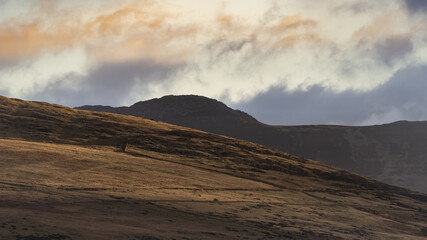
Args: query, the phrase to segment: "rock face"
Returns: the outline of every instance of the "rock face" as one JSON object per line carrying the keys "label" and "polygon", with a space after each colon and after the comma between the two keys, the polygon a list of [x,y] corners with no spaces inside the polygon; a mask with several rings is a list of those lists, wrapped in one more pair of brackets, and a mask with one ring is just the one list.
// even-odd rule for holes
{"label": "rock face", "polygon": [[231,109],[221,102],[204,97],[190,95],[188,96],[167,96],[137,103],[129,107],[123,107],[115,108],[107,106],[82,106],[77,109],[116,113],[143,117],[223,135],[241,139],[268,146],[293,154],[319,161],[352,171],[391,184],[427,193],[427,122],[413,122],[403,121],[390,124],[360,127],[316,125],[310,126],[272,126],[264,124],[242,111]]}

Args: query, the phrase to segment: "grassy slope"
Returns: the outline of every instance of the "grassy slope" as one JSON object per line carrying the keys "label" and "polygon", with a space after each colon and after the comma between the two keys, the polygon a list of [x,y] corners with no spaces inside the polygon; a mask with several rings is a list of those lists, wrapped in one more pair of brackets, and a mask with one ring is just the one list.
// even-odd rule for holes
{"label": "grassy slope", "polygon": [[[393,187],[332,167],[243,141],[135,117],[81,111],[50,104],[0,98],[0,171],[0,237],[15,238],[22,236],[44,236],[51,239],[69,236],[73,239],[145,239],[149,236],[183,239],[234,238],[304,238],[335,239],[362,238],[383,239],[422,238],[427,232],[426,196]],[[118,152],[121,146],[128,143],[127,153]]]}
{"label": "grassy slope", "polygon": [[261,123],[249,115],[240,111],[231,109],[221,102],[201,96],[184,95],[182,96],[166,96],[159,99],[153,99],[137,103],[129,107],[89,106],[82,106],[77,109],[117,113],[150,118],[176,125],[188,127],[204,131],[250,141],[296,155],[315,160],[367,176],[389,184],[411,189],[417,191],[427,193],[427,168],[425,143],[427,139],[427,122],[412,122],[402,121],[389,124],[362,127],[318,125],[308,126],[272,126]]}

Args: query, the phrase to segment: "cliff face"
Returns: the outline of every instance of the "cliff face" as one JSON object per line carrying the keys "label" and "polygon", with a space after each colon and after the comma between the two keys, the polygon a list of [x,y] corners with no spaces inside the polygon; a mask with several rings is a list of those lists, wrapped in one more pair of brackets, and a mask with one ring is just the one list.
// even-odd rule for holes
{"label": "cliff face", "polygon": [[411,122],[403,121],[390,124],[362,127],[334,126],[317,125],[309,126],[271,126],[261,123],[246,113],[231,109],[224,104],[212,99],[196,96],[167,96],[162,98],[137,103],[129,107],[114,108],[105,106],[84,106],[79,109],[116,113],[144,117],[214,133],[250,141],[275,148],[289,153],[316,160],[355,172],[391,184],[427,193],[427,122]]}

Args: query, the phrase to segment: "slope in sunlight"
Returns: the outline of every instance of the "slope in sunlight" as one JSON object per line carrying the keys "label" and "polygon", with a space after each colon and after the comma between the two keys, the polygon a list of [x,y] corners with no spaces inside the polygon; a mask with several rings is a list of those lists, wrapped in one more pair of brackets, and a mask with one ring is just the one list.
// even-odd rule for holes
{"label": "slope in sunlight", "polygon": [[336,168],[248,142],[137,117],[77,110],[51,104],[18,100],[0,97],[0,236],[5,239],[265,239],[423,239],[427,234],[427,196],[391,186]]}

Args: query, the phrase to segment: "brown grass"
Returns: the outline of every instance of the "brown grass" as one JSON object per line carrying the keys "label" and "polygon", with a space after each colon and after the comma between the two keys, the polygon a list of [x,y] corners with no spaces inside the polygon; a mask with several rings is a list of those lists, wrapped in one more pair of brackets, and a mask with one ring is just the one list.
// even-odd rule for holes
{"label": "brown grass", "polygon": [[[310,239],[424,239],[427,226],[427,206],[426,196],[383,184],[345,171],[247,142],[140,118],[112,114],[81,111],[50,104],[0,98],[0,167],[0,239],[108,239],[237,239],[241,238]],[[119,152],[120,146],[129,143],[126,152]]]}

